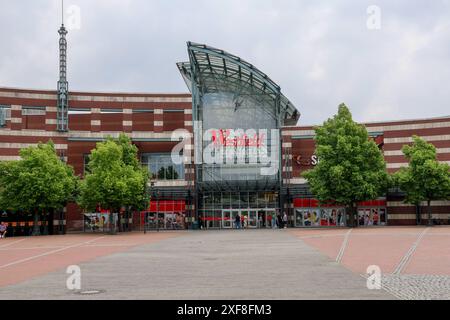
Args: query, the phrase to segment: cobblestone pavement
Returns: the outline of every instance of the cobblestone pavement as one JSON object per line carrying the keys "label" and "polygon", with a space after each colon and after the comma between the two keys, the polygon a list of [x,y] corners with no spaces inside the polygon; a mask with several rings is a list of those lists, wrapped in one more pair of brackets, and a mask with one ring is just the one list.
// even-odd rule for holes
{"label": "cobblestone pavement", "polygon": [[389,274],[382,276],[382,288],[402,300],[450,300],[450,276],[434,275],[395,275]]}

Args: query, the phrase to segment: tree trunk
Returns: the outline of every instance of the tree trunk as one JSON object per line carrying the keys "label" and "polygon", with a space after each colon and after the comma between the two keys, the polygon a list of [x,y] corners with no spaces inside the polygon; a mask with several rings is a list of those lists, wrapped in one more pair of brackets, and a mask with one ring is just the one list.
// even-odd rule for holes
{"label": "tree trunk", "polygon": [[429,200],[427,200],[427,205],[428,221],[428,226],[432,226],[433,224],[431,210],[431,201]]}
{"label": "tree trunk", "polygon": [[421,212],[420,203],[418,204],[416,204],[416,225],[420,225],[421,223]]}
{"label": "tree trunk", "polygon": [[37,208],[34,213],[34,222],[33,227],[32,236],[39,236],[40,234],[40,228],[38,224],[39,222],[39,211]]}
{"label": "tree trunk", "polygon": [[[44,227],[43,234],[45,235],[49,235],[49,231],[50,217],[50,212],[47,216],[47,214],[44,209],[43,211],[43,215],[44,219],[43,218]],[[50,211],[53,210],[52,208]]]}
{"label": "tree trunk", "polygon": [[114,209],[110,208],[112,209],[109,209],[110,213],[109,216],[110,224],[110,228],[109,233],[112,235],[116,234],[116,227],[114,222],[114,218],[113,215]]}
{"label": "tree trunk", "polygon": [[349,220],[347,224],[348,227],[353,228],[355,227],[355,212],[353,203],[347,207],[348,212]]}

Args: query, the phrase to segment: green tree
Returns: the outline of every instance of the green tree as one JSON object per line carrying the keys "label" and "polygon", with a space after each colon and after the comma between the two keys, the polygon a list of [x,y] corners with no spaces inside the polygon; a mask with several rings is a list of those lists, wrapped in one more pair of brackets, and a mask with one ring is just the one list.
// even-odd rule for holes
{"label": "green tree", "polygon": [[381,195],[386,191],[388,183],[388,177],[383,156],[375,142],[369,138],[368,133],[365,127],[353,121],[351,113],[345,104],[340,104],[338,114],[324,122],[323,126],[315,128],[316,151],[319,161],[315,168],[303,174],[308,181],[312,192],[321,203],[335,203],[346,206],[350,218],[348,222],[348,226],[356,226],[355,222],[356,206],[358,202],[374,199]]}
{"label": "green tree", "polygon": [[78,181],[73,172],[73,169],[60,160],[56,153],[53,142],[51,141],[45,144],[39,143],[37,147],[29,147],[20,151],[21,160],[1,163],[0,166],[0,207],[7,208],[14,211],[25,211],[34,213],[34,220],[33,235],[40,235],[39,225],[38,227],[39,214],[51,210],[61,209],[66,205],[68,201],[73,200],[77,187]]}
{"label": "green tree", "polygon": [[113,227],[113,213],[120,213],[122,206],[131,211],[131,208],[140,209],[147,205],[148,198],[147,193],[148,171],[140,165],[137,156],[137,150],[136,146],[132,145],[130,138],[122,133],[118,139],[109,138],[104,142],[100,142],[92,152],[89,159],[89,171],[81,183],[78,204],[83,208],[87,210],[94,210],[99,205],[103,208],[108,209],[110,213],[111,234],[115,232],[115,227]]}
{"label": "green tree", "polygon": [[428,143],[423,139],[417,136],[413,136],[413,144],[404,146],[402,150],[410,166],[402,168],[394,174],[394,180],[397,186],[406,193],[405,202],[417,205],[423,201],[427,201],[428,225],[432,225],[431,205],[431,201],[436,200],[443,200],[450,199],[450,166],[445,163],[439,163],[436,157],[436,149],[433,144]]}

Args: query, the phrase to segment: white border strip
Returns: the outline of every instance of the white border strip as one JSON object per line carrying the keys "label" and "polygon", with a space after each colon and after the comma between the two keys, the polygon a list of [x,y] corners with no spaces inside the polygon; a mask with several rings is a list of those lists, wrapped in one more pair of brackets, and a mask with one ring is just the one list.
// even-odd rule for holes
{"label": "white border strip", "polygon": [[411,258],[411,257],[416,250],[419,244],[423,238],[430,228],[428,227],[421,232],[416,240],[405,255],[404,255],[395,269],[394,268],[393,274],[399,275],[404,269],[407,265]]}

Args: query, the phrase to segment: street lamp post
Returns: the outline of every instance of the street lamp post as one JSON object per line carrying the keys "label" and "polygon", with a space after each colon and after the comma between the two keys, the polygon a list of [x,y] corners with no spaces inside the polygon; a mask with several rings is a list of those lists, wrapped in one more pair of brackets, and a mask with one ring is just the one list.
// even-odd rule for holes
{"label": "street lamp post", "polygon": [[[146,204],[151,206],[151,202],[153,198],[153,190],[155,185],[155,181],[153,180],[151,180],[150,183],[150,187],[147,192],[148,192],[149,198],[149,202],[150,203]],[[149,223],[148,218],[148,210],[146,210],[144,220],[144,234],[146,234],[148,223]]]}

